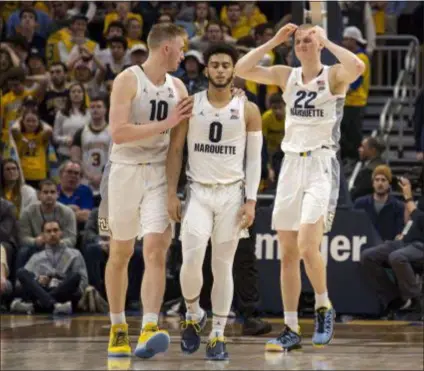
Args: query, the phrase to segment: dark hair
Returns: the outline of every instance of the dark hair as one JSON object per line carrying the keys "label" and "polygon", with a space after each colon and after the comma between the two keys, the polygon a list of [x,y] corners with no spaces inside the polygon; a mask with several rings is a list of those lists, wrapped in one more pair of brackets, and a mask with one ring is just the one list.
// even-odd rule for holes
{"label": "dark hair", "polygon": [[126,38],[121,36],[116,36],[109,39],[108,40],[108,45],[111,45],[113,43],[121,43],[121,44],[124,48],[126,51],[128,48],[128,43]]}
{"label": "dark hair", "polygon": [[270,22],[266,23],[265,23],[257,25],[254,29],[255,31],[255,35],[257,35],[261,36],[264,34],[267,29],[272,29],[273,33],[274,31],[274,25]]}
{"label": "dark hair", "polygon": [[61,66],[66,74],[68,71],[68,69],[65,63],[58,61],[57,62],[53,62],[50,66],[50,68],[56,66]]}
{"label": "dark hair", "polygon": [[46,223],[47,224],[52,223],[56,223],[61,231],[61,226],[59,222],[60,221],[54,220],[46,220],[44,221],[43,221],[41,230],[42,230],[43,233],[44,231]]}
{"label": "dark hair", "polygon": [[230,56],[234,65],[235,65],[238,59],[238,52],[235,47],[229,44],[223,43],[216,43],[207,48],[207,49],[204,53],[204,57],[205,65],[207,66],[211,57],[214,55],[219,54],[224,54]]}
{"label": "dark hair", "polygon": [[40,114],[39,116],[38,110],[33,109],[32,105],[29,109],[24,110],[22,114],[21,118],[19,121],[20,129],[22,133],[25,133],[26,132],[24,124],[24,120],[27,115],[32,114],[36,116],[38,120],[38,126],[35,132],[35,133],[39,133],[43,129],[43,125],[41,121]]}
{"label": "dark hair", "polygon": [[28,50],[30,46],[29,43],[25,37],[19,34],[17,34],[7,39],[6,42],[7,42],[15,46],[16,47],[20,47],[25,50]]}
{"label": "dark hair", "polygon": [[37,22],[37,14],[35,10],[31,8],[25,8],[27,9],[22,9],[19,14],[19,19],[22,19],[24,14],[27,13],[32,14]]}
{"label": "dark hair", "polygon": [[237,2],[231,2],[227,4],[227,10],[231,7],[238,6],[241,10],[241,5]]}
{"label": "dark hair", "polygon": [[15,164],[17,168],[19,173],[19,177],[15,185],[12,190],[12,195],[16,200],[17,205],[20,205],[22,197],[21,192],[22,187],[23,183],[22,177],[19,165],[17,161],[11,158],[9,158],[1,161],[0,166],[0,197],[4,197],[6,189],[5,176],[4,178],[5,172],[5,168],[6,164],[11,163]]}
{"label": "dark hair", "polygon": [[283,104],[284,102],[281,93],[275,93],[270,96],[270,105],[275,104]]}
{"label": "dark hair", "polygon": [[213,25],[218,25],[222,32],[222,23],[220,21],[212,20],[210,21],[208,21],[208,23],[205,28],[205,31],[208,31],[209,27]]}
{"label": "dark hair", "polygon": [[236,45],[239,46],[243,46],[249,48],[255,48],[256,46],[256,42],[253,36],[249,35],[242,37],[241,38],[237,40]]}
{"label": "dark hair", "polygon": [[71,113],[72,105],[71,99],[70,97],[71,91],[73,87],[78,86],[82,89],[83,93],[83,99],[79,108],[81,112],[81,113],[85,115],[87,109],[86,98],[86,92],[84,87],[83,84],[79,83],[74,83],[69,86],[67,98],[66,102],[65,107],[62,111],[62,114],[69,117]]}
{"label": "dark hair", "polygon": [[39,184],[39,188],[40,192],[44,186],[55,186],[53,187],[57,188],[57,186],[55,182],[53,180],[49,179],[44,179],[46,180],[42,180]]}
{"label": "dark hair", "polygon": [[97,96],[92,96],[90,99],[90,103],[97,102],[97,101],[101,101],[107,110],[108,108],[108,102],[106,97],[101,95],[95,95]]}
{"label": "dark hair", "polygon": [[368,137],[367,139],[367,143],[370,148],[376,150],[380,155],[385,149],[385,144],[381,142],[378,138],[372,137]]}
{"label": "dark hair", "polygon": [[78,14],[74,15],[71,19],[71,24],[72,24],[79,20],[83,20],[87,22],[88,22],[88,18],[83,14]]}
{"label": "dark hair", "polygon": [[124,37],[126,33],[126,31],[125,27],[123,23],[119,21],[112,21],[108,26],[106,34],[108,34],[111,28],[120,28],[123,32]]}

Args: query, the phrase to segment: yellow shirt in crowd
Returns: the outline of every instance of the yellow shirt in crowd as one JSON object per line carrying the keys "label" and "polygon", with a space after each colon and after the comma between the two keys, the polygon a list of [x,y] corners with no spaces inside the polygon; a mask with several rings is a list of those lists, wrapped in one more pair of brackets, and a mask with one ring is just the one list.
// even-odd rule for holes
{"label": "yellow shirt in crowd", "polygon": [[365,70],[362,76],[359,77],[358,80],[351,84],[346,96],[345,103],[346,106],[351,106],[362,107],[367,104],[370,82],[370,64],[368,56],[366,55],[364,51],[359,51],[361,52],[355,54],[365,63]]}
{"label": "yellow shirt in crowd", "polygon": [[[104,21],[104,25],[103,34],[106,34],[109,24],[115,21],[119,21],[119,16],[117,12],[112,12],[108,14],[107,14]],[[143,26],[143,19],[141,15],[136,13],[129,12],[127,16],[127,19],[137,19],[140,23],[142,28]],[[140,37],[142,36],[141,34]]]}
{"label": "yellow shirt in crowd", "polygon": [[12,124],[18,117],[20,113],[19,110],[22,104],[24,99],[28,96],[34,94],[34,90],[28,89],[24,89],[22,94],[17,95],[12,91],[10,91],[2,97],[0,102],[1,108],[1,120],[2,126],[1,141],[8,145],[9,141],[9,129]]}
{"label": "yellow shirt in crowd", "polygon": [[48,140],[44,131],[41,131],[37,133],[18,133],[14,134],[15,142],[18,150],[22,171],[26,180],[34,181],[42,180],[47,178],[47,158]]}
{"label": "yellow shirt in crowd", "polygon": [[[253,28],[260,24],[266,23],[267,21],[267,17],[262,13],[261,13],[260,9],[256,6],[251,16],[248,19],[246,16],[242,16],[243,21],[247,24],[248,27]],[[221,21],[227,24],[228,24],[227,6],[223,6],[221,10],[220,17]]]}
{"label": "yellow shirt in crowd", "polygon": [[285,133],[285,116],[280,121],[271,109],[268,109],[262,116],[262,128],[263,134],[265,138],[269,154],[273,154],[279,149]]}

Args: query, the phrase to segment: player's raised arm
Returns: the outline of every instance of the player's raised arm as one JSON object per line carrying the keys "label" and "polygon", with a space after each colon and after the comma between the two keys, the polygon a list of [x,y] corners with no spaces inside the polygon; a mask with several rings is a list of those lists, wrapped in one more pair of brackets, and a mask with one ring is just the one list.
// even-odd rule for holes
{"label": "player's raised arm", "polygon": [[117,76],[113,84],[111,95],[111,104],[109,118],[112,139],[114,143],[119,144],[135,141],[152,136],[157,135],[177,125],[183,120],[191,115],[192,105],[192,100],[189,98],[183,98],[165,120],[146,123],[138,123],[130,122],[131,105],[137,91],[137,78],[130,70],[126,70]]}
{"label": "player's raised arm", "polygon": [[264,67],[258,66],[259,61],[263,58],[264,55],[279,45],[287,41],[298,27],[293,24],[288,24],[280,29],[272,39],[266,43],[254,49],[238,60],[238,61],[235,67],[235,74],[247,80],[256,81],[254,82],[270,85],[276,85],[284,87],[291,70],[291,68],[286,66],[282,66]]}
{"label": "player's raised arm", "polygon": [[340,64],[338,64],[333,67],[334,71],[335,81],[339,83],[350,84],[356,80],[364,73],[366,67],[364,63],[360,58],[350,51],[328,40],[324,30],[320,26],[315,26],[310,30],[310,34],[316,36],[321,44],[326,48],[339,60]]}

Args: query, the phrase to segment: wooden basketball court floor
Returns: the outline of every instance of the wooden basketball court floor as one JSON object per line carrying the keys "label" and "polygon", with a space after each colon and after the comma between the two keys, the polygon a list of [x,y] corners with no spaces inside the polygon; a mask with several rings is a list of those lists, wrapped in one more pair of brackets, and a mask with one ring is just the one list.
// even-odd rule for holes
{"label": "wooden basketball court floor", "polygon": [[[163,327],[169,330],[171,337],[171,346],[168,352],[150,360],[142,360],[135,357],[126,360],[108,361],[106,351],[109,329],[108,316],[79,316],[60,318],[55,318],[44,316],[17,316],[3,315],[1,319],[1,328],[0,343],[1,370],[188,370],[361,370],[423,370],[423,323],[372,321],[356,321],[336,324],[336,335],[331,344],[323,349],[316,349],[311,346],[312,320],[301,320],[302,331],[304,335],[303,350],[286,354],[264,352],[264,343],[279,332],[282,326],[281,321],[277,319],[271,320],[274,328],[273,333],[262,337],[242,337],[240,324],[232,322],[227,333],[230,362],[213,362],[204,360],[206,335],[202,340],[202,345],[198,352],[190,356],[185,356],[180,352],[179,337],[179,320],[175,318],[168,318],[161,321]],[[131,343],[135,346],[140,326],[140,319],[136,317],[129,317]],[[210,321],[204,334],[207,335],[210,325]]]}

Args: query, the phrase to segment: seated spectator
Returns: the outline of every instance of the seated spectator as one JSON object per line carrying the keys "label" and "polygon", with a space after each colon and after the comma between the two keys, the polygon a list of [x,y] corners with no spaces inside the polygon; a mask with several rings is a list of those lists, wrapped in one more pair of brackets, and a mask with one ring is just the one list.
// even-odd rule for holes
{"label": "seated spectator", "polygon": [[148,54],[148,50],[146,46],[142,44],[138,44],[134,46],[133,46],[130,51],[130,65],[141,65],[147,60]]}
{"label": "seated spectator", "polygon": [[424,109],[423,111],[424,103],[424,88],[422,88],[416,100],[415,104],[414,117],[413,115],[414,128],[415,142],[417,154],[416,156],[418,161],[424,161]]}
{"label": "seated spectator", "polygon": [[243,16],[241,6],[239,2],[232,2],[227,5],[227,18],[223,17],[222,20],[230,29],[231,35],[233,38],[237,40],[245,36],[249,35],[251,31],[251,27],[248,23],[247,18]]}
{"label": "seated spectator", "polygon": [[372,223],[376,229],[383,241],[388,241],[393,240],[402,232],[404,225],[404,205],[392,195],[390,193],[390,185],[392,182],[392,173],[390,168],[385,165],[379,165],[374,169],[372,176],[372,181],[374,192],[373,194],[357,198],[354,204],[354,208],[365,210],[369,216]]}
{"label": "seated spectator", "polygon": [[27,41],[29,46],[28,50],[34,49],[38,50],[39,53],[43,55],[45,50],[46,42],[45,38],[41,36],[36,32],[37,24],[37,12],[33,9],[22,9],[19,14],[20,21],[19,26],[16,30],[17,34],[22,35]]}
{"label": "seated spectator", "polygon": [[9,268],[9,272],[14,272],[14,263],[17,251],[19,251],[21,247],[20,244],[18,220],[17,221],[15,208],[13,204],[3,198],[0,198],[0,242],[6,251],[7,262]]}
{"label": "seated spectator", "polygon": [[118,37],[125,37],[126,30],[124,24],[118,21],[113,21],[115,22],[111,22],[104,37],[104,43],[103,45],[105,48],[98,51],[97,54],[100,60],[104,65],[111,62],[111,51],[108,45],[108,41],[113,38]]}
{"label": "seated spectator", "polygon": [[88,21],[87,16],[79,14],[73,17],[70,23],[69,29],[70,35],[67,37],[64,36],[57,44],[59,55],[60,61],[67,64],[70,58],[71,53],[74,52],[83,47],[90,53],[95,54],[99,52],[99,47],[97,43],[93,41],[86,37]]}
{"label": "seated spectator", "polygon": [[[251,28],[255,28],[256,26],[267,22],[267,17],[264,15],[256,4],[256,1],[249,1],[247,2],[239,2],[241,11],[241,17],[247,24]],[[225,23],[228,23],[230,15],[229,14],[229,5],[222,7],[220,15],[221,20]]]}
{"label": "seated spectator", "polygon": [[[419,209],[413,200],[410,181],[405,178],[401,178],[400,185],[406,204],[407,212],[410,213],[410,220],[399,238],[395,241],[389,241],[377,246],[363,250],[361,256],[361,263],[365,272],[370,279],[376,290],[382,305],[383,312],[387,313],[392,310],[407,309],[411,310],[415,312],[422,313],[420,298],[421,291],[413,269],[413,265],[424,266],[424,197],[420,197]],[[396,279],[396,283],[390,278],[386,271],[386,265],[392,269]]]}
{"label": "seated spectator", "polygon": [[192,95],[208,88],[208,81],[206,77],[203,72],[204,67],[204,63],[203,56],[199,51],[194,50],[190,50],[185,54],[185,58],[183,62],[185,72],[180,78],[186,86],[189,95]]}
{"label": "seated spectator", "polygon": [[14,204],[16,212],[16,217],[19,218],[22,214],[25,208],[37,202],[38,200],[36,190],[27,184],[24,184],[17,161],[13,159],[7,159],[2,162],[0,170],[0,182],[1,186],[0,191],[0,197],[2,197]]}
{"label": "seated spectator", "polygon": [[223,29],[223,25],[216,21],[210,21],[207,25],[205,31],[203,35],[196,36],[190,39],[189,46],[190,49],[194,49],[204,53],[209,46],[214,43],[218,43],[224,41],[233,44],[237,41],[235,39],[229,36],[224,34]]}
{"label": "seated spectator", "polygon": [[90,112],[91,120],[89,124],[78,130],[74,136],[71,151],[71,157],[73,161],[82,163],[83,175],[81,182],[89,186],[93,192],[94,195],[99,197],[99,188],[103,172],[109,156],[109,151],[111,143],[111,139],[107,124],[106,117],[107,110],[106,103],[103,98],[97,97],[92,97],[90,104]]}
{"label": "seated spectator", "polygon": [[110,93],[113,81],[117,75],[129,66],[126,59],[127,51],[128,47],[127,40],[123,37],[116,37],[109,39],[108,44],[111,51],[111,62],[104,65],[104,69],[99,68],[96,77],[96,82],[99,87],[101,91]]}
{"label": "seated spectator", "polygon": [[355,81],[351,83],[346,96],[343,117],[341,124],[341,151],[342,159],[347,161],[351,167],[357,161],[358,157],[357,149],[361,142],[362,138],[362,122],[368,98],[370,82],[370,62],[365,50],[366,40],[363,39],[361,31],[356,27],[352,26],[345,28],[343,36],[343,44],[346,49],[357,55],[357,57],[363,61],[365,65],[365,69],[362,75]]}
{"label": "seated spectator", "polygon": [[64,110],[58,112],[55,118],[53,136],[53,140],[57,146],[57,153],[61,161],[69,159],[71,146],[72,145],[73,137],[78,130],[90,122],[90,115],[87,109],[87,105],[85,97],[85,90],[83,84],[75,83],[69,86],[68,94]]}
{"label": "seated spectator", "polygon": [[12,127],[11,132],[17,148],[23,173],[26,183],[37,189],[39,188],[39,182],[47,178],[49,170],[47,158],[48,152],[48,148],[52,134],[52,130],[50,126],[41,122],[38,113],[32,110],[26,110],[21,117]]}
{"label": "seated spectator", "polygon": [[19,2],[20,8],[15,11],[8,17],[7,22],[7,37],[14,36],[21,22],[21,12],[25,10],[35,11],[37,25],[37,29],[41,37],[45,37],[49,34],[48,32],[51,21],[49,16],[43,11],[39,9],[34,9],[33,6],[34,6],[33,2],[27,1]]}
{"label": "seated spectator", "polygon": [[91,190],[88,186],[81,184],[82,172],[82,168],[80,163],[69,160],[61,164],[59,171],[60,180],[58,201],[65,205],[67,205],[74,211],[78,225],[78,230],[82,230],[86,221],[94,204],[93,194]]}
{"label": "seated spectator", "polygon": [[[108,30],[110,24],[115,21],[118,21],[125,25],[127,24],[130,19],[136,19],[143,26],[143,20],[142,15],[130,12],[131,8],[131,1],[121,1],[116,3],[116,10],[106,15],[104,22],[104,28],[103,32],[105,35]],[[140,37],[143,35],[140,33]]]}
{"label": "seated spectator", "polygon": [[46,122],[53,127],[55,122],[55,118],[58,112],[65,109],[67,100],[69,95],[69,90],[66,85],[67,69],[66,65],[61,62],[52,63],[49,69],[50,79],[51,84],[47,89],[40,107],[40,113],[42,120]]}
{"label": "seated spectator", "polygon": [[24,266],[27,261],[35,252],[39,251],[44,247],[45,243],[44,235],[42,231],[43,222],[55,220],[59,222],[62,227],[61,241],[66,247],[74,248],[76,244],[76,222],[74,214],[70,208],[58,202],[58,193],[56,184],[50,180],[45,180],[40,183],[39,200],[41,200],[25,209],[19,221],[21,238],[23,245],[18,251],[17,264],[18,269]]}
{"label": "seated spectator", "polygon": [[12,285],[8,278],[9,276],[9,268],[6,249],[5,248],[1,243],[0,245],[0,300],[2,299],[1,298],[9,295],[12,293],[13,289]]}
{"label": "seated spectator", "polygon": [[134,45],[145,44],[141,41],[142,29],[142,24],[139,20],[135,18],[132,18],[128,20],[127,25],[127,37],[126,37],[128,49],[131,49]]}
{"label": "seated spectator", "polygon": [[361,145],[358,150],[359,154],[359,157],[363,164],[363,166],[357,175],[351,193],[352,201],[361,196],[368,195],[373,193],[372,178],[372,173],[376,167],[385,163],[382,158],[382,153],[384,150],[384,145],[379,142],[379,140],[373,137],[368,137],[363,140]]}
{"label": "seated spectator", "polygon": [[[110,237],[103,234],[99,234],[99,221],[98,223],[99,212],[99,208],[94,208],[91,212],[85,227],[81,250],[87,266],[89,282],[105,299],[106,297],[104,278],[105,268],[109,253],[109,249]],[[142,245],[140,241],[136,241],[133,254],[130,260],[128,268],[128,280],[127,303],[127,308],[131,309],[140,310],[140,289],[143,271],[144,271]]]}
{"label": "seated spectator", "polygon": [[63,243],[61,227],[57,220],[44,222],[42,228],[42,237],[45,242],[45,246],[43,250],[34,254],[24,267],[17,271],[17,277],[21,286],[22,298],[18,298],[13,301],[10,308],[12,312],[25,313],[34,313],[36,308],[37,309],[55,314],[71,314],[85,290],[88,284],[88,278],[86,266],[83,257],[79,251],[68,247]]}

